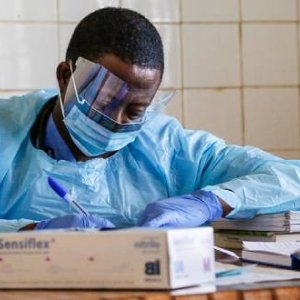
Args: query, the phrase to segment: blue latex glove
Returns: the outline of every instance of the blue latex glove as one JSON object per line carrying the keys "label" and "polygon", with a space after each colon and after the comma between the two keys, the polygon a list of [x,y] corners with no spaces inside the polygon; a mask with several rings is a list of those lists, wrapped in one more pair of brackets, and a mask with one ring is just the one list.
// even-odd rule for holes
{"label": "blue latex glove", "polygon": [[53,229],[76,228],[95,228],[99,229],[104,228],[113,228],[116,226],[108,220],[96,215],[89,215],[89,216],[78,214],[70,214],[72,215],[67,215],[41,221],[36,225],[35,230],[49,229]]}
{"label": "blue latex glove", "polygon": [[174,197],[161,200],[148,204],[138,223],[140,226],[159,227],[195,227],[201,225],[206,222],[215,220],[221,217],[223,212],[222,206],[218,198],[214,193],[200,190],[199,190],[191,194]]}

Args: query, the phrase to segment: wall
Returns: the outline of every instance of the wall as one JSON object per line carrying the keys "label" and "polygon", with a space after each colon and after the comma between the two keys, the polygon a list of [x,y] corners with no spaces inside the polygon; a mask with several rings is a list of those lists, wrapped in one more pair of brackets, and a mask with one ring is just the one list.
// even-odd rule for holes
{"label": "wall", "polygon": [[161,34],[165,44],[166,62],[166,73],[161,89],[177,91],[176,96],[167,108],[167,112],[177,117],[185,127],[208,130],[225,139],[230,143],[255,145],[286,158],[300,158],[299,93],[299,72],[300,68],[299,31],[300,0],[102,0],[0,0],[0,96],[6,97],[12,94],[19,94],[33,89],[55,86],[55,69],[58,62],[63,59],[67,42],[78,20],[94,9],[108,5],[127,7],[140,11],[153,21]]}

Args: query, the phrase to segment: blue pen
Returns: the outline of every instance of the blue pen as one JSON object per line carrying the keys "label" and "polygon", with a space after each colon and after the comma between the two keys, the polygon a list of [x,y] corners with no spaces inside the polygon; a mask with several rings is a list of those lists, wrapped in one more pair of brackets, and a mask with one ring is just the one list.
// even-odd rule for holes
{"label": "blue pen", "polygon": [[48,182],[50,186],[56,193],[58,195],[63,199],[69,204],[74,207],[77,211],[86,215],[87,216],[90,214],[72,197],[65,188],[52,177],[50,176],[48,176]]}

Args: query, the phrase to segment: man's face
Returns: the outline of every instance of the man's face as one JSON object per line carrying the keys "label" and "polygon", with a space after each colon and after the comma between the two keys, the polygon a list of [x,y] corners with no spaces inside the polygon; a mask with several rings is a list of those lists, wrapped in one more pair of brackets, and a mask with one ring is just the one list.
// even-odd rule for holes
{"label": "man's face", "polygon": [[[121,80],[126,82],[129,86],[130,92],[114,112],[113,119],[119,123],[127,123],[134,122],[136,118],[144,114],[145,111],[150,104],[159,86],[161,79],[161,72],[156,69],[143,68],[136,65],[128,64],[123,61],[113,54],[107,54],[92,62],[102,65]],[[57,75],[62,97],[64,100],[67,87],[70,80],[71,71],[68,63],[62,63],[58,66]]]}

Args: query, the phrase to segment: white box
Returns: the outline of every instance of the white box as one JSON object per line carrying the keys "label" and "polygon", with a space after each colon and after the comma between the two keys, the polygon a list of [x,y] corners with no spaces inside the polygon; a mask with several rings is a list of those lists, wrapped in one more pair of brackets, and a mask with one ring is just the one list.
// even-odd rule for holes
{"label": "white box", "polygon": [[213,239],[213,231],[211,227],[203,227],[201,228],[177,229],[151,229],[141,228],[101,231],[54,231],[50,230],[40,231],[28,231],[0,234],[0,288],[114,288],[137,289],[170,289],[198,285],[209,282],[215,283]]}

